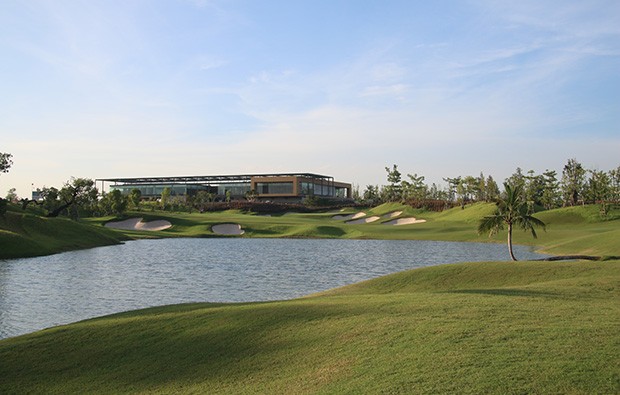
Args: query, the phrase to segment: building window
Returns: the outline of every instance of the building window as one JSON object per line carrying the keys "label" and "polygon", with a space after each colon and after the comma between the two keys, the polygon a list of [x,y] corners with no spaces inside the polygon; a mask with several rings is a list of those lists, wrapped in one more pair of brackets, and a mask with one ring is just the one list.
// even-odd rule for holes
{"label": "building window", "polygon": [[294,193],[294,187],[293,182],[278,182],[260,183],[256,183],[259,194],[292,194]]}

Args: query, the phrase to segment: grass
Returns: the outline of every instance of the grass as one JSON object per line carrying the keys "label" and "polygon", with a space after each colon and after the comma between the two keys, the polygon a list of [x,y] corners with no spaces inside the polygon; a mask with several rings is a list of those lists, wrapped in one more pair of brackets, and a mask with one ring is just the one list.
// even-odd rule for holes
{"label": "grass", "polygon": [[89,248],[105,245],[116,244],[128,238],[124,235],[104,228],[98,228],[85,224],[79,223],[63,218],[47,218],[27,213],[8,211],[4,216],[0,216],[0,259],[26,257],[44,255],[70,250]]}
{"label": "grass", "polygon": [[231,304],[196,304],[160,307],[99,318],[0,341],[0,393],[425,393],[546,393],[603,394],[620,392],[620,366],[616,355],[620,342],[617,331],[620,324],[620,261],[589,263],[578,262],[528,263],[493,262],[446,265],[412,270],[290,301]]}
{"label": "grass", "polygon": [[[483,262],[443,265],[402,272],[292,300],[271,302],[228,304],[192,304],[158,307],[88,320],[0,341],[0,393],[191,393],[396,394],[400,393],[517,394],[620,394],[620,335],[620,260],[594,262]],[[209,226],[218,223],[241,223],[249,237],[409,238],[466,241],[489,240],[474,233],[475,221],[493,206],[477,205],[436,214],[405,208],[403,215],[428,219],[426,223],[396,227],[377,224],[350,225],[332,219],[330,214],[298,214],[266,218],[239,212],[201,214],[129,213],[151,219],[169,219],[174,227],[157,235],[165,237],[214,237]],[[549,252],[620,256],[618,219],[604,221],[588,207],[555,210],[536,214],[548,224],[548,231],[535,240]],[[393,205],[364,211],[379,216],[401,207]],[[114,232],[121,237],[153,237],[145,232]],[[113,218],[86,220],[94,230]],[[534,242],[524,234],[516,233],[518,243]],[[501,233],[495,240],[505,242]]]}

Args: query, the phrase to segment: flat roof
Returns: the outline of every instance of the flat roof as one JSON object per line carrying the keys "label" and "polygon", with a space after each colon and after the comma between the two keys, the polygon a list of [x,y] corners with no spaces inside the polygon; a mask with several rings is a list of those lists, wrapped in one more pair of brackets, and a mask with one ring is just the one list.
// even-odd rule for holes
{"label": "flat roof", "polygon": [[106,182],[110,182],[136,185],[147,184],[185,184],[208,183],[221,183],[250,182],[252,178],[269,177],[300,177],[333,180],[333,177],[311,173],[273,173],[269,174],[253,174],[231,175],[192,176],[162,177],[117,178],[97,179],[95,181]]}

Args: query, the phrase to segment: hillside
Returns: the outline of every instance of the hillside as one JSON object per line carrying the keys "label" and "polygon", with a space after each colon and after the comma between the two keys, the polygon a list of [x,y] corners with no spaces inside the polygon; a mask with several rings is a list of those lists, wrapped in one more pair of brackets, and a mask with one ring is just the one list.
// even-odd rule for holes
{"label": "hillside", "polygon": [[0,216],[0,259],[26,257],[52,254],[69,250],[88,248],[105,245],[116,244],[128,238],[123,235],[103,228],[75,222],[62,218],[47,218],[32,214],[15,211],[7,211],[4,216]]}

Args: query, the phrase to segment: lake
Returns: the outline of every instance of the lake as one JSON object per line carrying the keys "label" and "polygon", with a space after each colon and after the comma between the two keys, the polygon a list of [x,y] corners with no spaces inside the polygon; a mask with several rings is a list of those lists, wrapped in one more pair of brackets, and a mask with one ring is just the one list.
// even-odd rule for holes
{"label": "lake", "polygon": [[[285,239],[250,239],[218,238],[214,239],[168,239],[131,241],[124,244],[25,259],[0,260],[0,339],[107,314],[161,305],[195,302],[240,302],[290,299],[388,274],[420,267],[459,262],[508,260],[507,246],[502,244],[401,240]],[[535,259],[541,257],[529,247],[514,246],[517,259]]]}

